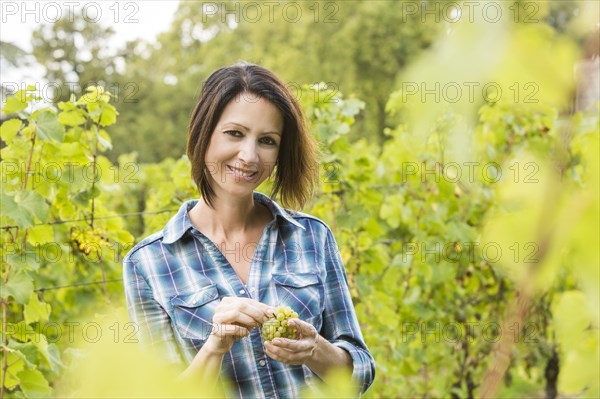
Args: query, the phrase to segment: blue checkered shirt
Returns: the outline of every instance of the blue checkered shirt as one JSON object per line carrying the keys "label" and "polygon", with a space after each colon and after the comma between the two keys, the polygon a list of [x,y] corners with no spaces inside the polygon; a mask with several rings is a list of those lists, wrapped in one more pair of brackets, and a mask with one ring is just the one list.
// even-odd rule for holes
{"label": "blue checkered shirt", "polygon": [[[331,343],[348,351],[353,361],[353,378],[360,387],[361,394],[372,384],[375,373],[375,363],[364,341],[350,295],[346,275],[336,242],[329,227],[322,220],[310,215],[285,209],[263,193],[253,192],[254,200],[267,206],[275,218],[265,227],[257,247],[241,250],[249,256],[254,250],[246,285],[242,282],[218,247],[192,225],[187,213],[199,200],[186,201],[162,230],[149,236],[136,245],[125,257],[123,266],[125,294],[130,317],[139,327],[138,336],[141,341],[159,349],[167,360],[184,368],[191,362],[210,334],[212,317],[221,298],[228,296],[251,298],[266,304],[290,306],[299,313],[299,318],[310,323]],[[313,386],[318,377],[306,365],[289,365],[271,359],[265,354],[259,329],[253,329],[249,336],[238,341],[224,357],[220,373],[230,381],[228,396],[244,398],[296,398],[305,386]]]}

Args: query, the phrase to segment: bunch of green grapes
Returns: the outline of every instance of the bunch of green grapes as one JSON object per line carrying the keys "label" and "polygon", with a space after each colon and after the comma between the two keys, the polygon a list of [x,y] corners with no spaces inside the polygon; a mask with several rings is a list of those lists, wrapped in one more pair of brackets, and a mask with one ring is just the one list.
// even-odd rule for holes
{"label": "bunch of green grapes", "polygon": [[298,317],[298,313],[292,310],[292,308],[288,306],[277,306],[273,316],[262,325],[262,337],[264,341],[270,341],[276,338],[280,337],[284,338],[297,339],[297,329],[292,327],[288,326],[289,319]]}
{"label": "bunch of green grapes", "polygon": [[84,230],[77,228],[71,229],[71,238],[82,253],[88,255],[93,252],[97,256],[99,255],[102,246],[109,246],[110,244],[108,240],[104,235],[104,231],[96,228]]}

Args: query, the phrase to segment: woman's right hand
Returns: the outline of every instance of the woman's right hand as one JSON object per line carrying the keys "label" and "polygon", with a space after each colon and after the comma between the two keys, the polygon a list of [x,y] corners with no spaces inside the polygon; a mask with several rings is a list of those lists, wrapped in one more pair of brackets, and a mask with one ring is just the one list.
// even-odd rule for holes
{"label": "woman's right hand", "polygon": [[254,328],[259,327],[273,314],[274,310],[272,307],[249,298],[229,297],[224,297],[216,308],[213,317],[212,331],[205,345],[205,349],[217,354],[224,354],[230,350],[233,345],[237,340],[249,335],[250,331]]}

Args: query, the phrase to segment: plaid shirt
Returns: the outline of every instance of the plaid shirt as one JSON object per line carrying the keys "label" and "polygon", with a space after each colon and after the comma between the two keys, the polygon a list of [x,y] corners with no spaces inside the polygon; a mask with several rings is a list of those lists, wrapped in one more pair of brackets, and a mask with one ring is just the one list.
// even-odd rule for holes
{"label": "plaid shirt", "polygon": [[[140,341],[158,347],[168,360],[184,368],[190,363],[210,334],[213,312],[222,297],[229,296],[251,298],[266,304],[290,306],[299,313],[299,318],[310,323],[331,343],[348,351],[353,361],[353,379],[359,384],[362,394],[372,384],[375,373],[375,363],[365,344],[353,306],[343,265],[335,240],[329,227],[319,219],[310,215],[285,209],[262,193],[254,192],[254,200],[267,206],[275,217],[265,228],[258,244],[249,248],[235,248],[236,252],[250,256],[254,250],[246,286],[239,278],[225,257],[213,242],[193,227],[187,213],[199,200],[186,201],[161,232],[154,233],[136,245],[124,258],[124,285],[130,319],[138,324]],[[289,365],[271,359],[265,354],[259,329],[253,329],[249,336],[238,341],[224,357],[220,373],[233,382],[234,391],[228,391],[230,397],[251,398],[285,398],[298,397],[304,385],[312,386],[318,377],[306,365]]]}

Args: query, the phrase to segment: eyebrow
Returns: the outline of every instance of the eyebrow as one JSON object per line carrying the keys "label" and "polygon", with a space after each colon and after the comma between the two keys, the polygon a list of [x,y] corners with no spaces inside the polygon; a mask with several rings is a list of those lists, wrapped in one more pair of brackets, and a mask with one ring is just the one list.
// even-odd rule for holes
{"label": "eyebrow", "polygon": [[[227,124],[235,125],[241,127],[246,130],[250,130],[249,128],[239,123],[233,122],[227,122],[223,124],[225,125],[229,125]],[[276,131],[268,131],[270,132],[265,132],[265,134],[275,134],[279,136],[281,136],[281,133]]]}

